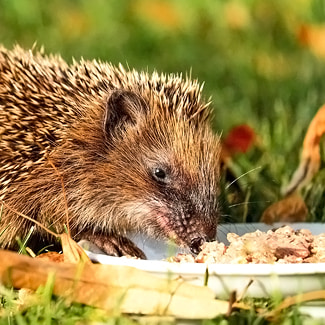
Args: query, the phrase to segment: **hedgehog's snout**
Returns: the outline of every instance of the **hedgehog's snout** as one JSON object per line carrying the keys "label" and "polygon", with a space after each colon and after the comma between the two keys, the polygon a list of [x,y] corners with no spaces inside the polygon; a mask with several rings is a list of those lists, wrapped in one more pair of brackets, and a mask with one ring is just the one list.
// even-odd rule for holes
{"label": "hedgehog's snout", "polygon": [[216,230],[217,228],[216,223],[208,224],[206,222],[204,231],[201,236],[201,234],[197,234],[190,239],[189,243],[189,247],[192,253],[197,254],[201,251],[201,247],[205,242],[210,241],[214,241],[216,238]]}
{"label": "hedgehog's snout", "polygon": [[192,253],[197,254],[201,251],[201,247],[204,243],[206,241],[204,237],[200,236],[192,239],[190,243],[190,249]]}

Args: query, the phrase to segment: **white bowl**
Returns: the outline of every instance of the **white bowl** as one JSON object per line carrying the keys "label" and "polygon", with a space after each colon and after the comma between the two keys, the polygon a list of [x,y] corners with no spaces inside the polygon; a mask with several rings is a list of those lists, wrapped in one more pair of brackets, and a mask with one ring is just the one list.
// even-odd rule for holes
{"label": "white bowl", "polygon": [[[133,236],[134,240],[141,249],[146,253],[148,260],[138,260],[123,258],[113,257],[102,254],[96,254],[87,252],[92,260],[104,264],[132,266],[162,277],[169,277],[173,276],[177,278],[181,277],[192,284],[204,285],[207,270],[208,272],[208,286],[215,292],[216,296],[222,298],[229,297],[229,292],[236,291],[238,295],[245,294],[245,296],[262,297],[266,297],[274,295],[281,296],[295,295],[301,293],[325,289],[325,263],[287,264],[210,264],[210,265],[194,263],[171,263],[160,260],[167,257],[172,250],[174,254],[179,251],[166,243],[149,239],[144,236]],[[226,236],[227,232],[234,232],[240,235],[257,230],[266,231],[273,228],[281,226],[283,224],[277,224],[270,226],[258,223],[252,224],[234,224],[220,225],[218,232],[218,240],[227,243]],[[289,225],[295,229],[310,229],[314,235],[325,233],[325,224],[315,223],[297,223]]]}

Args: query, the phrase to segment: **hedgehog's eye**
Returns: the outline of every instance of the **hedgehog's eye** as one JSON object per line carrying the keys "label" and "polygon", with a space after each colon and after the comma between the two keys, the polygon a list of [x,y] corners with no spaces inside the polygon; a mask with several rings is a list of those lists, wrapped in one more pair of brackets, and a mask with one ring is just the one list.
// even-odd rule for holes
{"label": "hedgehog's eye", "polygon": [[155,177],[159,178],[160,179],[165,179],[166,177],[166,172],[161,168],[155,168],[154,173]]}
{"label": "hedgehog's eye", "polygon": [[166,171],[162,168],[154,168],[153,173],[154,179],[159,182],[162,183],[164,183],[166,180],[167,176]]}

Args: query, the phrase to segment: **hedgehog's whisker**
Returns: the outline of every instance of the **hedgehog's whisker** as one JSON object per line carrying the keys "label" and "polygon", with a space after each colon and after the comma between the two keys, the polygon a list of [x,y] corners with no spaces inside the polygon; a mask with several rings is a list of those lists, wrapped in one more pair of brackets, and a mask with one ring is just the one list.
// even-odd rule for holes
{"label": "hedgehog's whisker", "polygon": [[257,170],[261,168],[261,166],[259,166],[257,167],[252,169],[239,176],[229,184],[227,185],[225,189],[227,190],[228,188],[240,179],[248,174]]}
{"label": "hedgehog's whisker", "polygon": [[231,208],[243,205],[249,204],[264,203],[270,203],[270,201],[267,201],[261,200],[259,201],[246,201],[239,203],[233,204],[228,206],[228,208]]}
{"label": "hedgehog's whisker", "polygon": [[220,216],[222,223],[229,223],[233,221],[233,219],[232,215],[228,214],[224,214],[220,215]]}

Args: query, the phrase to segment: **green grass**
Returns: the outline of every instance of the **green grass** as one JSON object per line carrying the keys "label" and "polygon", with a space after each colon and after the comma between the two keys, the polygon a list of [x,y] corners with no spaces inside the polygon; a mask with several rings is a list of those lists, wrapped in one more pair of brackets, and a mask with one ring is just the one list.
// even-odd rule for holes
{"label": "green grass", "polygon": [[101,310],[78,304],[70,303],[62,298],[53,297],[52,293],[53,279],[49,278],[48,282],[44,287],[40,287],[36,293],[24,295],[24,292],[17,291],[0,286],[1,307],[0,310],[0,324],[23,325],[31,324],[32,325],[60,324],[65,325],[84,324],[105,322],[105,324],[132,324],[131,319],[127,319],[126,317],[111,315]]}
{"label": "green grass", "polygon": [[[41,287],[34,293],[21,292],[0,286],[0,324],[21,325],[49,325],[57,324],[63,325],[86,324],[108,324],[129,325],[141,323],[144,324],[176,324],[176,321],[169,317],[146,317],[115,315],[98,309],[83,305],[69,302],[65,299],[52,296],[53,278],[49,277],[47,284],[43,287]],[[320,320],[312,319],[312,317],[302,314],[296,306],[295,306],[280,313],[272,320],[264,318],[262,313],[258,312],[258,308],[266,309],[268,305],[270,311],[276,304],[276,298],[260,299],[253,299],[251,298],[244,301],[253,307],[249,310],[243,311],[234,311],[228,316],[220,316],[211,320],[205,320],[200,323],[207,325],[214,325],[218,324],[227,325],[239,325],[243,324],[247,325],[278,324],[292,325],[307,324],[314,325],[321,324]]]}
{"label": "green grass", "polygon": [[[266,207],[281,198],[281,187],[287,183],[298,164],[302,141],[308,125],[317,110],[325,101],[325,59],[316,56],[298,41],[297,32],[302,24],[325,23],[325,6],[323,0],[298,1],[284,0],[239,0],[235,1],[209,0],[196,1],[192,0],[136,0],[92,0],[45,1],[41,0],[0,0],[0,42],[9,48],[16,43],[29,48],[36,42],[40,46],[44,45],[46,52],[60,53],[68,62],[73,58],[96,58],[126,65],[140,70],[187,73],[205,83],[205,95],[212,98],[215,115],[214,130],[224,134],[234,125],[245,123],[253,127],[259,139],[259,144],[245,155],[237,156],[233,162],[232,171],[235,177],[246,174],[222,196],[223,213],[227,222],[242,221],[257,221]],[[23,311],[7,308],[16,299],[14,291],[5,291],[2,295],[6,308],[1,310],[1,322],[5,324],[43,324],[47,323],[68,324],[98,317],[97,312],[88,307],[67,305],[59,299],[50,299],[50,293],[43,299],[46,303],[29,307]],[[309,221],[325,221],[325,172],[323,167],[313,182],[302,191],[310,212]],[[237,324],[265,324],[253,311],[204,323]],[[295,310],[286,313],[285,324],[301,324],[300,317]],[[109,322],[125,323],[125,318],[111,318]]]}

